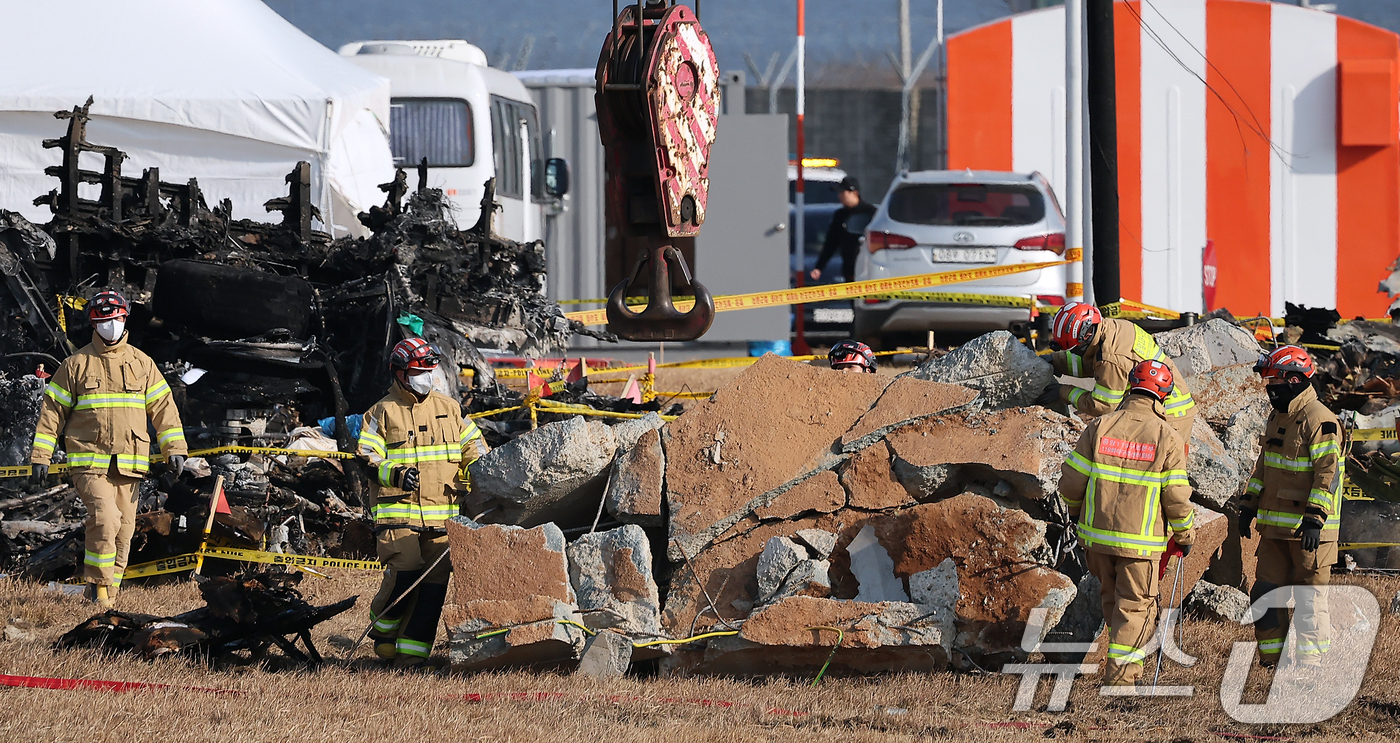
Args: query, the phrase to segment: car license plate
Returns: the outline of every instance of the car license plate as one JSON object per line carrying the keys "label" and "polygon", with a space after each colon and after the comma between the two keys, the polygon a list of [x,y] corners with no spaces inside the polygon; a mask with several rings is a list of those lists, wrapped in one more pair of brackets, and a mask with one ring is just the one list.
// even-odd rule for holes
{"label": "car license plate", "polygon": [[997,259],[997,250],[993,248],[951,248],[933,247],[931,251],[931,261],[935,263],[995,263]]}

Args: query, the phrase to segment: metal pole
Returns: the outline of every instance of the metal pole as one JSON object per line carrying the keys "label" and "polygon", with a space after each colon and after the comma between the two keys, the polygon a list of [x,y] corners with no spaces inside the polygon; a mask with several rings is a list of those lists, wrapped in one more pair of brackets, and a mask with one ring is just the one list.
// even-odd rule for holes
{"label": "metal pole", "polygon": [[909,0],[899,0],[899,29],[900,51],[900,70],[903,82],[907,82],[911,74],[912,66],[912,51],[910,29]]}
{"label": "metal pole", "polygon": [[1086,0],[1088,83],[1087,87],[1090,130],[1090,167],[1093,192],[1092,215],[1094,241],[1094,296],[1099,303],[1112,303],[1121,299],[1119,252],[1119,211],[1118,207],[1115,68],[1113,0]]}
{"label": "metal pole", "polygon": [[[805,181],[803,163],[805,148],[805,0],[797,0],[796,32],[797,36],[797,69],[795,134],[796,144],[796,172],[794,214],[794,232],[799,268],[796,283],[799,287],[803,286],[806,271],[805,264]],[[794,307],[795,317],[796,342],[793,350],[796,355],[808,355],[811,350],[805,340],[804,306],[799,304]]]}
{"label": "metal pole", "polygon": [[906,76],[902,89],[902,116],[900,124],[897,153],[896,172],[902,172],[910,168],[909,147],[911,122],[911,99],[917,83],[935,51],[941,48],[941,40],[935,37],[921,54],[910,75]]}
{"label": "metal pole", "polygon": [[1071,262],[1066,267],[1066,301],[1083,301],[1085,293],[1083,283],[1084,264],[1082,259],[1084,241],[1083,178],[1083,89],[1082,85],[1083,63],[1082,55],[1083,11],[1083,0],[1065,0],[1065,27],[1066,91],[1065,102],[1066,170],[1064,199],[1066,210],[1065,258]]}

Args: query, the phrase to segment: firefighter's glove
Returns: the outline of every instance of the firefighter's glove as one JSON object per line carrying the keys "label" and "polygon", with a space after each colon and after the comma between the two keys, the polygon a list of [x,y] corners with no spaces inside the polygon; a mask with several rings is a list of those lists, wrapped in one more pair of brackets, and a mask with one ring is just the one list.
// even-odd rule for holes
{"label": "firefighter's glove", "polygon": [[415,491],[419,488],[420,476],[419,470],[415,467],[399,467],[394,472],[395,486],[403,490],[410,491]]}
{"label": "firefighter's glove", "polygon": [[1299,537],[1303,551],[1313,552],[1319,548],[1323,522],[1311,515],[1306,515],[1302,520],[1300,527],[1294,532],[1294,536]]}
{"label": "firefighter's glove", "polygon": [[48,474],[49,468],[49,464],[31,464],[31,482],[36,485],[43,485]]}
{"label": "firefighter's glove", "polygon": [[187,457],[184,455],[176,455],[168,456],[168,465],[170,473],[177,478],[184,470]]}
{"label": "firefighter's glove", "polygon": [[1244,508],[1242,507],[1239,512],[1237,527],[1238,533],[1241,539],[1248,539],[1252,538],[1251,524],[1255,519],[1257,515],[1257,510],[1252,508]]}
{"label": "firefighter's glove", "polygon": [[1035,400],[1035,404],[1045,407],[1051,407],[1060,403],[1060,383],[1056,382],[1052,382],[1045,388]]}

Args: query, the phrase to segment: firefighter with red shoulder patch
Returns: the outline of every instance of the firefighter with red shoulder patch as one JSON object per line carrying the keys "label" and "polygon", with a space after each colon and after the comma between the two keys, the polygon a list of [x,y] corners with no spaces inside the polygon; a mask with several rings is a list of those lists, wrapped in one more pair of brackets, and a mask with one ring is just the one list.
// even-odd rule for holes
{"label": "firefighter with red shoulder patch", "polygon": [[[1258,559],[1251,601],[1256,601],[1280,586],[1309,586],[1317,589],[1295,591],[1296,657],[1300,666],[1319,666],[1330,644],[1330,617],[1324,588],[1330,581],[1330,568],[1337,561],[1340,520],[1340,472],[1342,451],[1338,418],[1319,400],[1310,380],[1316,369],[1307,351],[1293,345],[1280,347],[1262,356],[1254,368],[1264,379],[1272,408],[1262,439],[1262,450],[1244,494],[1240,498],[1238,530],[1242,539],[1251,538],[1251,525],[1257,519],[1260,537],[1256,554]],[[1282,656],[1290,621],[1287,608],[1270,609],[1254,626],[1261,665],[1274,666]]]}
{"label": "firefighter with red shoulder patch", "polygon": [[1089,571],[1100,581],[1103,612],[1111,630],[1105,686],[1135,686],[1154,631],[1159,559],[1173,540],[1188,555],[1194,540],[1195,513],[1186,471],[1185,444],[1169,422],[1162,402],[1171,398],[1174,385],[1173,371],[1163,362],[1150,359],[1134,365],[1129,375],[1127,397],[1116,410],[1092,420],[1062,467],[1059,491],[1077,525],[1079,539],[1086,551]]}
{"label": "firefighter with red shoulder patch", "polygon": [[[365,412],[357,449],[374,470],[371,490],[378,557],[388,568],[371,605],[371,632],[376,654],[401,666],[419,666],[430,657],[452,567],[449,560],[437,561],[448,549],[445,521],[460,514],[459,488],[465,487],[465,467],[488,451],[481,432],[472,420],[463,417],[460,403],[432,389],[432,376],[439,363],[439,352],[421,338],[409,338],[394,346],[390,361],[394,382],[388,395]],[[406,594],[421,576],[417,589],[389,608],[395,599]]]}
{"label": "firefighter with red shoulder patch", "polygon": [[172,470],[178,474],[182,470],[188,451],[180,417],[170,388],[152,358],[129,344],[126,322],[131,310],[126,299],[114,291],[99,292],[86,306],[94,331],[92,342],[64,360],[48,382],[30,456],[33,480],[39,484],[46,477],[60,435],[64,436],[67,461],[73,484],[86,508],[83,571],[87,586],[85,596],[106,608],[112,607],[129,557],[138,500],[137,486],[150,467],[151,429]]}
{"label": "firefighter with red shoulder patch", "polygon": [[1189,447],[1196,405],[1175,363],[1163,353],[1153,337],[1140,327],[1126,320],[1104,317],[1098,308],[1086,303],[1070,303],[1055,315],[1052,326],[1052,340],[1061,350],[1049,357],[1057,375],[1094,379],[1095,385],[1092,391],[1053,382],[1041,395],[1038,404],[1066,403],[1082,413],[1097,416],[1113,411],[1123,402],[1128,392],[1130,371],[1143,360],[1160,361],[1170,369],[1174,380],[1173,391],[1163,403],[1166,419]]}

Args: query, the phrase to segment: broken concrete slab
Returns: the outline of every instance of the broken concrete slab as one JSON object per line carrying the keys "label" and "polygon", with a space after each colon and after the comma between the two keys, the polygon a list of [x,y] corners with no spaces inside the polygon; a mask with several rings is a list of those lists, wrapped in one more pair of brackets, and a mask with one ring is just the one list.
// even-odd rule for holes
{"label": "broken concrete slab", "polygon": [[830,563],[825,560],[804,560],[794,567],[777,590],[760,602],[762,604],[771,604],[793,596],[803,596],[821,598],[830,597],[831,585],[829,574]]}
{"label": "broken concrete slab", "polygon": [[1219,429],[1220,440],[1247,479],[1252,472],[1261,451],[1261,438],[1272,408],[1266,396],[1252,400],[1243,408],[1233,413]]}
{"label": "broken concrete slab", "polygon": [[1233,527],[1225,515],[1194,503],[1195,512],[1194,541],[1191,554],[1187,557],[1172,559],[1160,581],[1163,607],[1167,607],[1173,588],[1177,583],[1177,573],[1181,572],[1180,587],[1176,600],[1178,607],[1188,589],[1203,577]]}
{"label": "broken concrete slab", "polygon": [[775,536],[768,540],[758,560],[757,569],[758,588],[757,603],[761,604],[768,603],[783,585],[792,571],[801,563],[808,560],[809,554],[806,548],[783,536]]}
{"label": "broken concrete slab", "polygon": [[[996,491],[999,481],[1006,480],[1018,496],[1033,503],[1056,495],[1061,464],[1077,442],[1084,427],[1081,423],[1043,408],[1034,407],[990,412],[970,412],[932,418],[893,431],[886,438],[894,454],[905,466],[896,465],[896,474],[911,492],[922,499],[954,494],[974,482]],[[937,468],[948,468],[948,474],[939,481],[942,470]],[[933,494],[924,492],[934,486]]]}
{"label": "broken concrete slab", "polygon": [[625,419],[611,426],[611,430],[617,443],[617,452],[624,452],[635,446],[643,435],[650,431],[661,429],[666,423],[655,411],[647,413],[640,418],[634,419]]}
{"label": "broken concrete slab", "polygon": [[846,549],[850,570],[858,584],[858,592],[854,600],[868,603],[897,602],[906,602],[910,599],[899,578],[894,572],[894,563],[886,549],[878,540],[873,526],[866,524],[847,545]]}
{"label": "broken concrete slab", "polygon": [[913,498],[895,475],[892,464],[893,454],[886,442],[878,441],[871,446],[854,454],[840,469],[840,480],[848,496],[848,504],[852,507],[867,510],[884,510],[915,504]]}
{"label": "broken concrete slab", "polygon": [[1182,603],[1183,611],[1195,616],[1230,623],[1240,623],[1247,612],[1251,603],[1249,597],[1241,591],[1233,587],[1216,585],[1203,580],[1195,584]]}
{"label": "broken concrete slab", "polygon": [[[1104,629],[1105,625],[1101,595],[1101,583],[1093,574],[1085,572],[1077,584],[1075,597],[1061,617],[1041,639],[1048,643],[1072,643],[1083,646],[1093,643]],[[1046,658],[1055,663],[1080,663],[1088,653],[1080,651],[1066,652],[1045,652]]]}
{"label": "broken concrete slab", "polygon": [[458,516],[446,524],[453,570],[451,603],[444,607],[443,616],[447,629],[450,659],[454,670],[474,670],[515,665],[551,665],[574,661],[583,647],[584,632],[572,623],[583,623],[571,584],[563,533],[552,523],[529,529],[506,525],[483,525]]}
{"label": "broken concrete slab", "polygon": [[1192,433],[1187,460],[1187,469],[1194,499],[1216,509],[1220,508],[1243,491],[1250,475],[1249,469],[1243,471],[1203,417],[1197,416],[1192,422]]}
{"label": "broken concrete slab", "polygon": [[1263,351],[1251,333],[1222,319],[1214,318],[1206,322],[1158,333],[1154,337],[1164,353],[1173,359],[1193,390],[1197,389],[1196,376],[1221,367],[1245,364],[1252,365]]}
{"label": "broken concrete slab", "polygon": [[653,572],[651,547],[646,534],[640,526],[629,524],[619,528],[584,535],[566,548],[570,581],[587,626],[592,630],[612,629],[634,637],[654,638],[661,635],[659,617],[661,601]]}
{"label": "broken concrete slab", "polygon": [[[1215,426],[1225,426],[1236,413],[1243,409],[1261,404],[1268,408],[1268,402],[1264,381],[1253,369],[1253,362],[1221,367],[1198,373],[1188,381],[1196,407],[1196,414]],[[1253,433],[1257,436],[1262,427]]]}
{"label": "broken concrete slab", "polygon": [[765,505],[755,508],[753,512],[760,520],[790,519],[809,513],[831,513],[845,507],[847,499],[847,494],[836,471],[822,470],[775,496]]}
{"label": "broken concrete slab", "polygon": [[830,532],[819,529],[802,529],[795,532],[796,538],[807,546],[820,558],[824,559],[829,557],[836,544],[837,536]]}
{"label": "broken concrete slab", "polygon": [[683,550],[693,555],[757,506],[766,505],[765,495],[814,471],[831,468],[840,462],[839,438],[875,403],[888,381],[878,375],[849,375],[769,355],[765,355],[708,399],[700,402],[666,427],[666,497],[669,510],[669,560],[681,562]]}
{"label": "broken concrete slab", "polygon": [[978,337],[943,356],[926,362],[903,376],[943,383],[959,384],[981,392],[978,404],[987,409],[994,409],[1032,405],[1041,392],[1055,379],[1052,366],[1007,331],[995,331]]}
{"label": "broken concrete slab", "polygon": [[486,454],[471,465],[473,506],[483,509],[499,506],[501,510],[492,518],[501,522],[530,526],[552,521],[574,521],[591,520],[603,489],[603,474],[612,461],[618,445],[610,427],[603,423],[576,416],[548,424],[528,434],[520,436]]}
{"label": "broken concrete slab", "polygon": [[646,428],[630,448],[618,454],[612,466],[604,497],[608,512],[620,522],[648,526],[663,526],[662,506],[665,466],[665,456],[659,430]]}
{"label": "broken concrete slab", "polygon": [[586,641],[576,673],[599,679],[610,679],[621,678],[625,676],[632,660],[633,650],[632,641],[625,636],[611,631],[599,631]]}
{"label": "broken concrete slab", "polygon": [[932,416],[952,413],[964,409],[977,398],[978,392],[966,386],[931,382],[911,376],[900,376],[886,388],[874,405],[841,438],[842,451],[855,452],[870,446],[894,429]]}
{"label": "broken concrete slab", "polygon": [[933,568],[915,573],[909,576],[909,593],[913,602],[921,605],[954,606],[959,599],[960,594],[956,566],[950,556]]}
{"label": "broken concrete slab", "polygon": [[[664,675],[716,674],[750,676],[784,673],[811,675],[831,658],[830,675],[933,671],[947,668],[951,655],[950,642],[955,630],[948,608],[928,607],[899,602],[869,603],[797,596],[756,610],[743,626],[738,636],[713,638],[703,651],[681,652],[661,662]],[[842,639],[839,652],[831,654],[839,635]],[[842,635],[822,627],[842,627]]]}

